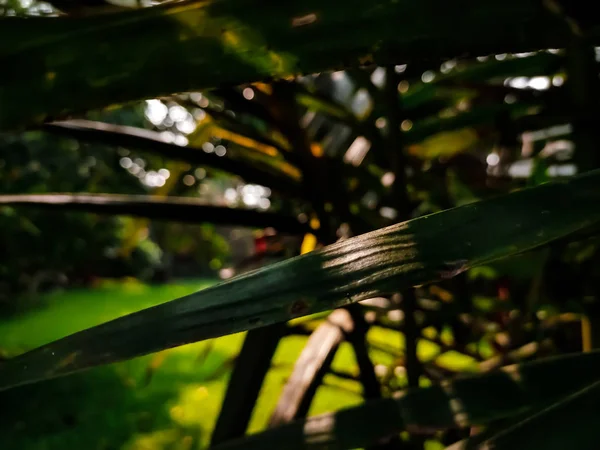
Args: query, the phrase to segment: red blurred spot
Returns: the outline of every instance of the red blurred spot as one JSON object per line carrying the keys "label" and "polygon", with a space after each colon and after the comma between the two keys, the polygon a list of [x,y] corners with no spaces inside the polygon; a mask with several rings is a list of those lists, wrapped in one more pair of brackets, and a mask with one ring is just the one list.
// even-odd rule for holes
{"label": "red blurred spot", "polygon": [[255,252],[258,254],[262,254],[266,253],[267,249],[267,241],[265,236],[255,237]]}
{"label": "red blurred spot", "polygon": [[498,297],[500,301],[508,301],[510,298],[509,280],[507,278],[503,277],[498,282]]}

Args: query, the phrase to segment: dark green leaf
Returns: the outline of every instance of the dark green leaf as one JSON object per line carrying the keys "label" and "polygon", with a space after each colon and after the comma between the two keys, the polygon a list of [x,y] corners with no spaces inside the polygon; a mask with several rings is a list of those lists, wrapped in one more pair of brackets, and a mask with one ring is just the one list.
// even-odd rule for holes
{"label": "dark green leaf", "polygon": [[74,120],[66,122],[58,122],[45,125],[44,130],[57,134],[74,137],[83,141],[99,142],[105,144],[151,152],[170,159],[179,160],[194,164],[202,165],[219,169],[241,177],[248,182],[259,183],[284,193],[295,195],[300,194],[298,181],[271,166],[254,162],[250,165],[227,157],[220,157],[213,153],[209,154],[198,148],[180,146],[166,142],[158,132],[134,127],[117,125],[87,120]]}
{"label": "dark green leaf", "polygon": [[[594,382],[600,375],[600,353],[594,352],[555,357],[521,365],[509,366],[498,371],[462,378],[433,387],[411,390],[396,398],[370,401],[360,406],[295,422],[217,447],[221,450],[284,448],[291,450],[320,449],[340,449],[361,448],[376,442],[382,438],[395,435],[405,430],[426,432],[486,424],[541,408]],[[532,441],[520,441],[527,447],[506,447],[511,448],[530,448]]]}
{"label": "dark green leaf", "polygon": [[[11,130],[111,104],[228,84],[234,84],[373,63],[398,63],[417,60],[563,47],[570,40],[570,31],[564,21],[550,14],[540,2],[519,0],[461,1],[449,2],[438,0],[374,0],[367,5],[361,0],[269,2],[267,15],[263,4],[254,0],[191,0],[135,11],[80,18],[17,18],[1,19],[0,32],[0,129]],[[600,29],[593,21],[587,31],[593,43],[597,43]],[[584,16],[595,17],[592,4],[580,7]],[[35,101],[22,101],[25,96]]]}
{"label": "dark green leaf", "polygon": [[40,194],[0,195],[0,205],[21,206],[60,210],[72,210],[111,215],[125,215],[180,222],[203,223],[211,223],[265,228],[272,227],[282,232],[303,233],[310,231],[307,225],[302,224],[295,218],[284,216],[278,214],[247,209],[239,209],[209,205],[194,198],[178,197],[159,197],[111,194]]}
{"label": "dark green leaf", "polygon": [[189,296],[112,321],[54,342],[4,363],[0,369],[0,390],[19,385],[68,374],[77,371],[192,342],[255,328],[338,307],[382,294],[388,294],[416,285],[452,277],[472,267],[535,248],[584,230],[595,229],[600,223],[600,171],[594,171],[566,181],[547,184],[483,202],[470,204],[368,233],[233,279]]}
{"label": "dark green leaf", "polygon": [[[483,450],[489,449],[502,450],[509,450],[530,449],[533,443],[536,447],[546,450],[562,450],[566,448],[576,448],[580,450],[596,450],[600,444],[600,437],[598,433],[597,425],[600,419],[600,381],[595,381],[589,385],[547,407],[518,423],[506,429],[501,431],[491,438],[475,446],[469,446],[468,439],[462,447],[458,446],[454,450],[462,449]],[[573,379],[569,377],[568,381],[562,379],[561,383],[569,384]]]}

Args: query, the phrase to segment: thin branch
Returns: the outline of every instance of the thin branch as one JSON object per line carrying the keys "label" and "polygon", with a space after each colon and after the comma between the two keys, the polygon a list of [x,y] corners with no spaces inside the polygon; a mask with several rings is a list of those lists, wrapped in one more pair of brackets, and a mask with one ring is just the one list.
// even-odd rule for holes
{"label": "thin branch", "polygon": [[298,418],[305,416],[316,391],[327,371],[340,344],[344,339],[345,333],[350,333],[354,327],[350,314],[344,309],[339,309],[330,314],[328,318],[312,334],[295,364],[294,369],[283,391],[269,422],[269,427],[274,427]]}
{"label": "thin branch", "polygon": [[479,363],[478,366],[479,370],[484,371],[488,371],[496,369],[508,364],[521,362],[536,355],[538,352],[551,349],[554,345],[552,339],[546,339],[540,342],[531,342],[509,352],[505,354],[495,356]]}
{"label": "thin branch", "polygon": [[248,332],[232,373],[216,424],[211,439],[211,447],[244,435],[247,428],[261,388],[265,377],[271,366],[271,361],[285,330],[285,324],[276,324],[268,327],[262,328]]}
{"label": "thin branch", "polygon": [[322,184],[327,180],[324,164],[312,155],[309,140],[299,124],[300,119],[296,99],[296,89],[294,84],[286,81],[281,81],[273,84],[272,102],[271,107],[274,115],[278,121],[284,134],[290,143],[295,154],[299,167],[302,172],[302,182],[303,188],[320,222],[320,227],[316,232],[321,242],[328,244],[335,242],[336,238],[334,223],[330,223],[330,216],[325,209],[326,198],[328,194],[328,186]]}
{"label": "thin branch", "polygon": [[[406,171],[407,164],[403,148],[403,141],[400,128],[403,119],[401,100],[398,94],[398,77],[393,66],[387,66],[386,71],[386,77],[385,90],[387,102],[386,102],[388,121],[386,142],[391,169],[395,177],[392,186],[392,196],[395,200],[395,204],[400,220],[409,220],[412,209],[408,195]],[[402,329],[405,338],[406,368],[409,387],[418,387],[421,370],[417,352],[417,343],[420,332],[415,318],[416,304],[416,295],[414,289],[408,289],[401,293],[401,308],[404,314],[404,321]]]}
{"label": "thin branch", "polygon": [[348,340],[352,345],[360,372],[360,380],[363,387],[363,396],[368,399],[381,398],[381,387],[375,373],[374,366],[369,356],[366,335],[370,325],[364,320],[363,309],[360,305],[350,305],[347,309],[349,311],[354,324],[353,330],[347,336]]}

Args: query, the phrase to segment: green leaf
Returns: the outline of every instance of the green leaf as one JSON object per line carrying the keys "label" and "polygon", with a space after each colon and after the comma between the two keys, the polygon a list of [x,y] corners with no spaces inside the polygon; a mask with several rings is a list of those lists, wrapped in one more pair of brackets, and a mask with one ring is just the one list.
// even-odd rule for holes
{"label": "green leaf", "polygon": [[[320,449],[331,448],[339,449],[364,448],[386,437],[396,435],[405,430],[430,433],[439,430],[484,425],[541,408],[594,382],[600,375],[600,352],[594,352],[547,358],[535,362],[505,367],[501,370],[461,378],[432,387],[409,390],[396,398],[370,401],[360,406],[309,418],[218,446],[214,450],[248,450],[268,448],[285,448],[291,450]],[[505,447],[510,448],[530,448],[533,441],[525,440],[526,447]],[[556,429],[563,429],[553,424]]]}
{"label": "green leaf", "polygon": [[339,242],[324,248],[247,274],[186,297],[103,324],[41,347],[5,363],[0,368],[0,390],[71,373],[77,371],[188,343],[260,327],[335,308],[375,296],[388,294],[413,286],[451,277],[472,267],[532,249],[581,231],[596,230],[600,222],[600,171],[593,171],[566,181],[546,184],[482,202],[467,205],[409,221]]}
{"label": "green leaf", "polygon": [[203,93],[209,99],[216,99],[224,102],[228,109],[235,111],[236,113],[272,126],[276,125],[276,121],[269,109],[259,101],[248,100],[243,95],[242,91],[234,87],[225,87],[208,91]]}
{"label": "green leaf", "polygon": [[[492,80],[503,80],[508,77],[517,76],[551,75],[557,71],[564,60],[561,56],[545,52],[541,52],[525,57],[508,57],[504,60],[498,61],[493,58],[485,62],[460,60],[457,67],[447,74],[437,73],[434,81],[427,83],[410,81],[410,87],[406,93],[401,95],[401,103],[407,118],[415,122],[422,120],[428,116],[435,115],[441,110],[456,104],[461,99],[475,101],[492,88],[503,88],[502,85],[481,84],[473,86],[472,83],[483,83]],[[372,85],[366,72],[352,71],[352,77],[359,85],[370,88],[369,92],[376,100],[374,107],[374,117],[379,117],[386,114],[381,108],[382,92]],[[530,93],[519,90],[520,97]]]}
{"label": "green leaf", "polygon": [[286,232],[302,234],[311,231],[308,226],[299,222],[296,218],[285,216],[279,214],[246,209],[239,209],[210,205],[193,198],[179,197],[161,197],[111,194],[84,194],[59,193],[55,194],[34,194],[0,195],[0,206],[4,205],[61,210],[71,210],[110,215],[123,215],[134,216],[152,219],[194,223],[211,223],[265,228],[272,227],[282,232]]}
{"label": "green leaf", "polygon": [[286,142],[285,149],[282,144],[261,133],[250,125],[245,124],[223,112],[218,110],[205,108],[205,111],[213,118],[215,125],[230,132],[247,138],[257,142],[261,145],[267,147],[271,147],[282,154],[284,154],[290,150]]}
{"label": "green leaf", "polygon": [[[310,0],[269,3],[268,14],[257,0],[189,0],[135,11],[78,18],[4,18],[0,27],[0,95],[0,130],[12,130],[91,109],[134,100],[230,84],[235,84],[374,63],[398,63],[416,60],[562,47],[570,41],[570,31],[560,18],[554,17],[540,2],[515,0],[462,0],[458,3],[439,0],[374,0],[367,5],[361,0]],[[598,44],[600,27],[592,23],[586,32],[591,44]],[[581,5],[581,13],[594,18],[593,5]]]}
{"label": "green leaf", "polygon": [[432,116],[420,121],[414,123],[414,125],[409,131],[404,134],[406,143],[411,144],[417,143],[437,133],[445,131],[451,131],[491,123],[504,113],[509,113],[515,116],[521,116],[526,114],[531,105],[520,103],[516,103],[511,105],[505,104],[496,104],[484,105],[474,108],[470,111],[462,112],[450,117],[444,117]]}
{"label": "green leaf", "polygon": [[518,423],[499,432],[489,439],[475,446],[469,445],[469,440],[465,441],[463,446],[457,446],[455,450],[462,449],[483,450],[491,448],[498,450],[507,450],[530,449],[532,444],[545,450],[562,450],[566,448],[576,448],[580,450],[597,450],[600,441],[598,435],[597,425],[600,418],[600,409],[598,405],[600,398],[600,381],[595,381],[587,386],[547,407]]}
{"label": "green leaf", "polygon": [[110,145],[145,151],[160,155],[167,158],[219,169],[241,177],[248,182],[258,183],[272,188],[281,192],[297,196],[301,195],[299,187],[299,180],[295,179],[282,170],[277,170],[273,165],[261,164],[254,161],[250,164],[227,157],[220,157],[213,153],[209,154],[198,148],[173,144],[166,142],[159,132],[139,128],[85,120],[72,120],[64,122],[57,122],[45,125],[43,129],[54,134],[70,136],[85,141],[98,142]]}
{"label": "green leaf", "polygon": [[298,84],[297,86],[298,92],[296,96],[296,99],[299,104],[307,108],[324,114],[339,120],[352,126],[358,126],[358,122],[352,113],[351,110],[342,105],[338,104],[333,100],[329,99],[318,93],[312,92],[304,86]]}
{"label": "green leaf", "polygon": [[545,52],[539,52],[530,56],[509,58],[502,60],[496,60],[491,57],[488,61],[469,64],[468,66],[454,70],[447,74],[438,76],[431,85],[449,83],[479,82],[484,79],[493,79],[502,80],[505,78],[513,76],[531,76],[550,75],[559,69],[564,61],[563,56]]}

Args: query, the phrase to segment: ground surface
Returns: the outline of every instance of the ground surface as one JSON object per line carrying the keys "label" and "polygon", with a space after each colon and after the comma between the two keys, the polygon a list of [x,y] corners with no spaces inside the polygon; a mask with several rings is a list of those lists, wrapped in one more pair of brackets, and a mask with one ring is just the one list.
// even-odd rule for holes
{"label": "ground surface", "polygon": [[[174,349],[51,381],[24,387],[0,394],[0,449],[12,450],[124,449],[128,450],[193,449],[205,446],[218,413],[232,362],[242,342],[243,334],[237,334]],[[196,281],[157,286],[147,286],[135,282],[107,284],[98,288],[53,293],[39,298],[40,308],[0,322],[0,348],[6,353],[14,355],[61,337],[122,315],[185,295],[210,285],[211,281]],[[307,338],[291,336],[285,339],[279,348],[250,427],[255,430],[263,427],[272,411],[283,384]],[[340,381],[332,376],[321,390],[311,412],[317,413],[360,402],[360,387],[352,381]],[[344,346],[334,362],[347,368],[354,364],[352,352]]]}
{"label": "ground surface", "polygon": [[[206,447],[219,410],[233,362],[243,340],[243,334],[237,334],[181,347],[59,379],[11,390],[0,394],[0,450],[188,450]],[[138,310],[180,297],[215,283],[204,280],[149,286],[134,281],[105,283],[94,289],[71,290],[44,295],[35,300],[38,306],[26,313],[0,321],[0,350],[12,356],[80,330]],[[250,431],[257,431],[265,426],[288,376],[307,338],[300,336],[285,337],[279,346],[251,422]],[[361,388],[358,382],[327,375],[311,407],[310,415],[361,403]],[[369,331],[370,353],[375,364],[384,369],[399,358],[402,339],[400,333],[375,327]],[[467,369],[471,361],[449,353],[440,356],[436,345],[423,341],[418,345],[421,359],[436,359],[438,364],[456,370]],[[342,344],[333,362],[334,369],[357,374],[353,352],[348,344]]]}

